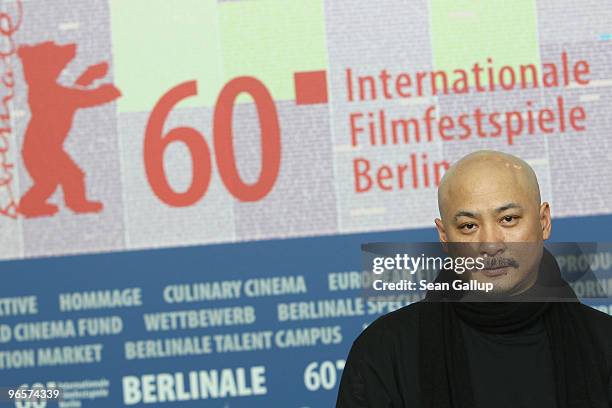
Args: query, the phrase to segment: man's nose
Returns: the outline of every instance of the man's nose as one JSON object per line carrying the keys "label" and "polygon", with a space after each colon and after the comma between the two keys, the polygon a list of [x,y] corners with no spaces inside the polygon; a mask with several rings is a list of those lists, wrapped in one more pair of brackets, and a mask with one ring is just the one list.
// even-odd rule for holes
{"label": "man's nose", "polygon": [[501,230],[492,224],[481,229],[481,236],[479,237],[481,241],[480,246],[480,254],[490,256],[495,256],[501,254],[505,250],[505,246],[503,234]]}

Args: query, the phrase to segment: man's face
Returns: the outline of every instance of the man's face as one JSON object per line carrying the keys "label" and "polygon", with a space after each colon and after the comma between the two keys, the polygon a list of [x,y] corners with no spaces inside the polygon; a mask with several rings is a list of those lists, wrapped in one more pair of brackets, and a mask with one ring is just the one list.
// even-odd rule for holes
{"label": "man's face", "polygon": [[530,180],[519,165],[508,163],[473,165],[456,172],[448,181],[441,206],[442,220],[435,220],[441,242],[458,243],[448,245],[452,256],[484,257],[485,269],[468,271],[464,274],[464,278],[492,284],[494,293],[517,294],[529,288],[537,278],[537,270],[542,252],[542,241],[548,238],[550,231],[550,211],[547,203],[540,205]]}

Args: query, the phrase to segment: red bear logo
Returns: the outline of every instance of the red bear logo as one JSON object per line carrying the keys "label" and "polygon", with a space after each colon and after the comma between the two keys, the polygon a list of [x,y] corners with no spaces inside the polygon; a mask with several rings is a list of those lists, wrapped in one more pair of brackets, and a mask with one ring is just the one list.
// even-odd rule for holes
{"label": "red bear logo", "polygon": [[89,67],[75,82],[76,87],[67,87],[59,84],[57,80],[60,74],[76,54],[76,44],[59,45],[53,42],[46,42],[31,46],[21,46],[18,50],[18,55],[22,62],[24,76],[28,86],[28,101],[31,117],[24,136],[22,155],[25,166],[33,181],[33,185],[22,197],[17,210],[26,217],[52,216],[59,210],[57,206],[46,201],[60,185],[63,189],[65,205],[76,213],[100,212],[104,206],[101,202],[87,200],[86,195],[85,174],[64,149],[63,144],[71,128],[74,116],[77,110],[109,103],[122,95],[113,84],[105,84],[95,88],[85,88],[95,80],[104,77],[108,71],[108,64],[104,62]]}

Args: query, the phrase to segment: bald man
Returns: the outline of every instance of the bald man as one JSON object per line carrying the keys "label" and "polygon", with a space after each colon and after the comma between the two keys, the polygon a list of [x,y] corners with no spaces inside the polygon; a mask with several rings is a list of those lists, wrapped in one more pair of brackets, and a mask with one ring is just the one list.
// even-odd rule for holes
{"label": "bald man", "polygon": [[[484,408],[523,407],[546,408],[612,408],[612,318],[579,302],[570,286],[562,279],[556,261],[542,246],[551,233],[550,205],[541,201],[536,174],[527,163],[514,156],[494,151],[480,151],[465,156],[448,169],[438,189],[439,219],[434,220],[439,238],[451,254],[460,252],[484,259],[484,269],[472,269],[461,275],[461,279],[492,283],[493,294],[478,294],[465,298],[454,293],[428,292],[425,299],[377,319],[353,343],[342,377],[336,407]],[[442,282],[459,276],[453,271],[442,270],[436,282]]]}
{"label": "bald man", "polygon": [[[466,275],[480,282],[491,282],[495,292],[501,292],[509,295],[523,292],[535,283],[544,240],[549,238],[551,230],[550,205],[546,202],[541,203],[540,192],[536,176],[532,168],[524,161],[514,156],[494,151],[479,151],[468,155],[461,159],[445,173],[438,190],[438,205],[441,218],[435,220],[440,242],[466,243],[461,246],[469,247],[468,243],[478,243],[477,253],[486,257],[498,257],[503,253],[504,259],[521,257],[520,268],[497,268]],[[505,243],[521,243],[529,241],[529,245],[511,244],[509,248]],[[508,256],[508,252],[513,252],[512,256]]]}

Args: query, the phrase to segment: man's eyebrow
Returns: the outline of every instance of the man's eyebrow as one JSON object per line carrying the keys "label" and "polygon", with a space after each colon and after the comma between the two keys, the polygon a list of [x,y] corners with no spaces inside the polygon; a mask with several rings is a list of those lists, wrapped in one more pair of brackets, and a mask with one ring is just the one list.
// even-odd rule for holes
{"label": "man's eyebrow", "polygon": [[475,213],[470,211],[460,210],[454,215],[454,219],[456,220],[460,217],[465,216],[463,217],[478,218],[478,213]]}
{"label": "man's eyebrow", "polygon": [[516,203],[509,203],[495,209],[494,212],[496,213],[500,213],[505,211],[509,209],[517,209],[522,210],[523,208],[522,206]]}

